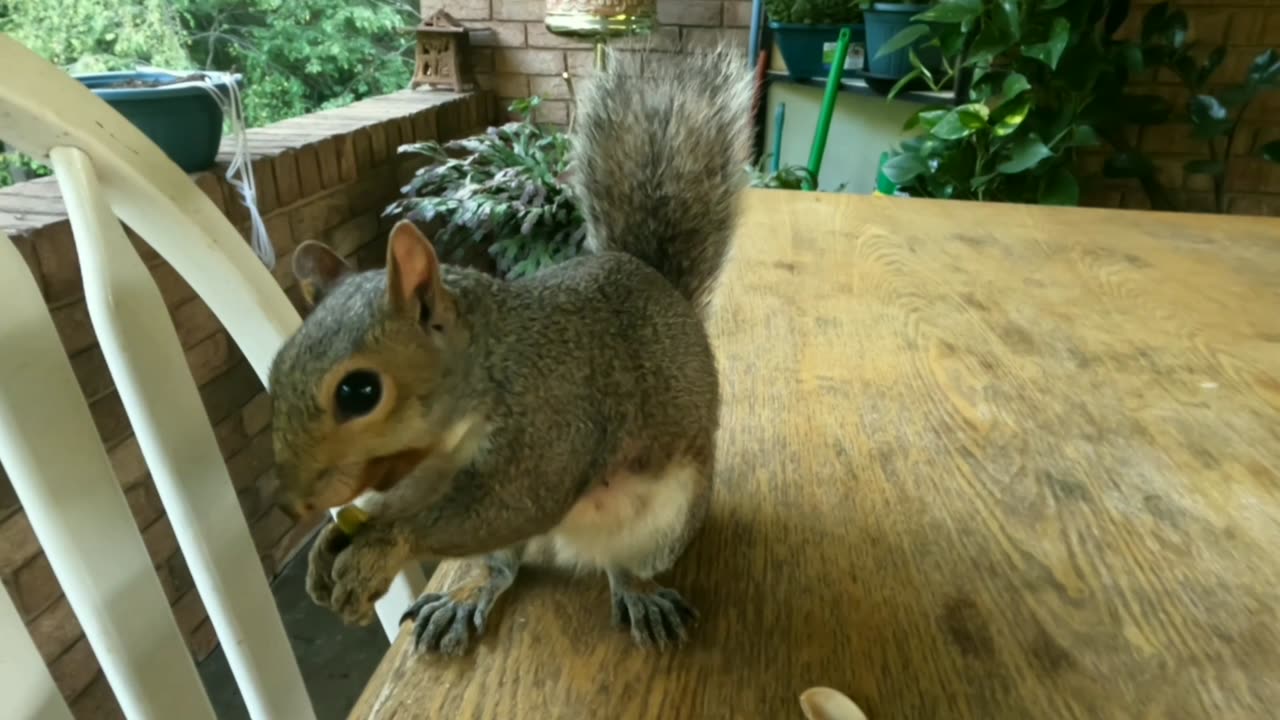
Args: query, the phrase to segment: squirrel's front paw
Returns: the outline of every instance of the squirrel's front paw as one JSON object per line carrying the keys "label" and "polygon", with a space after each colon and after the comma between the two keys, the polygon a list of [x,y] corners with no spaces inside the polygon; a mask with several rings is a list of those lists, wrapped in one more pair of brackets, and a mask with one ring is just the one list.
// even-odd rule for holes
{"label": "squirrel's front paw", "polygon": [[698,619],[698,614],[677,591],[663,587],[651,581],[628,580],[621,581],[614,579],[612,588],[613,623],[618,626],[628,625],[634,641],[643,648],[655,647],[663,649],[670,645],[679,645],[688,640],[688,628]]}
{"label": "squirrel's front paw", "polygon": [[366,526],[353,538],[348,536],[335,524],[331,524],[321,533],[311,551],[307,582],[307,591],[316,603],[333,611],[347,624],[366,625],[374,619],[374,603],[386,593],[405,558],[398,545],[372,528]]}

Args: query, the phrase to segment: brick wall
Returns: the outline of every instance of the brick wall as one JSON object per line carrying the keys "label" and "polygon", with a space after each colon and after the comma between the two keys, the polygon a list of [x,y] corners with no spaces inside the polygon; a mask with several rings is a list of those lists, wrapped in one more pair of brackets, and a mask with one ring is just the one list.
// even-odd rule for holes
{"label": "brick wall", "polygon": [[[564,125],[569,119],[570,91],[561,74],[567,72],[575,79],[588,75],[593,65],[594,55],[590,44],[550,34],[543,25],[544,0],[420,0],[423,17],[443,9],[472,29],[470,62],[479,86],[493,91],[499,99],[499,108],[505,110],[512,100],[537,95],[544,101],[535,119],[541,122]],[[617,45],[625,48],[651,43],[652,49],[672,52],[726,42],[746,47],[752,2],[748,0],[658,0],[658,19],[661,26],[650,38],[620,40]]]}
{"label": "brick wall", "polygon": [[[1214,78],[1218,83],[1239,84],[1253,59],[1266,48],[1280,48],[1280,6],[1273,0],[1175,0],[1174,5],[1188,12],[1190,29],[1189,40],[1196,42],[1199,58],[1220,44],[1228,48],[1226,59]],[[1280,92],[1273,90],[1260,95],[1245,115],[1234,149],[1227,180],[1228,211],[1235,214],[1280,216],[1280,165],[1263,160],[1258,154],[1263,144],[1280,139]],[[1188,160],[1208,157],[1204,142],[1192,139],[1187,125],[1162,125],[1142,129],[1136,133],[1139,147],[1153,159],[1162,182],[1188,209],[1210,211],[1214,204],[1210,177],[1184,174],[1183,167]],[[1082,160],[1082,176],[1087,179],[1085,203],[1108,207],[1149,208],[1148,198],[1135,181],[1105,181],[1101,179],[1102,155],[1088,155]],[[1189,95],[1171,74],[1163,71],[1159,76],[1146,78],[1135,86],[1132,92],[1160,94],[1180,109],[1184,107]],[[1122,34],[1132,38],[1138,33],[1142,18],[1154,2],[1135,3]]]}
{"label": "brick wall", "polygon": [[[460,137],[491,124],[495,110],[491,95],[403,92],[249,132],[261,208],[279,259],[275,274],[297,306],[301,301],[289,269],[293,247],[304,239],[321,239],[363,267],[382,265],[385,242],[379,212],[396,196],[405,168],[395,156],[396,146],[417,140]],[[13,238],[41,287],[92,414],[178,622],[196,658],[202,659],[216,646],[216,638],[147,470],[89,322],[74,245],[56,184],[47,178],[0,191],[0,229]],[[268,502],[274,486],[270,432],[270,401],[256,375],[206,305],[166,263],[136,238],[134,243],[151,270],[170,311],[267,574],[274,575],[297,549],[284,544],[294,528],[290,520]],[[120,717],[119,710],[6,477],[0,469],[0,577],[22,615],[37,646],[78,719]],[[240,228],[246,228],[247,215],[219,174],[201,173],[193,179]]]}

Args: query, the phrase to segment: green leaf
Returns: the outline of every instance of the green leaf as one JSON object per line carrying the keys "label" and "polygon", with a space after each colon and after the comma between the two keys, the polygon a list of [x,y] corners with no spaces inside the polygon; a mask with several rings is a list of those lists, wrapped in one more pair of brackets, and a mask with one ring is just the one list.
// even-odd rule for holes
{"label": "green leaf", "polygon": [[912,114],[905,123],[903,127],[903,131],[910,131],[917,127],[921,127],[927,131],[932,129],[950,110],[946,108],[926,107]]}
{"label": "green leaf", "polygon": [[1069,145],[1073,147],[1094,147],[1100,145],[1101,141],[1097,133],[1094,128],[1088,125],[1076,125],[1072,130]]}
{"label": "green leaf", "polygon": [[1002,54],[1012,46],[1015,40],[1010,32],[994,23],[987,23],[972,44],[965,58],[965,65],[972,66],[986,66],[993,59]]}
{"label": "green leaf", "polygon": [[999,173],[989,173],[982,175],[973,177],[970,181],[970,188],[973,190],[978,190],[984,187],[988,184],[995,178],[999,176]]}
{"label": "green leaf", "polygon": [[1149,45],[1155,42],[1158,36],[1163,34],[1170,8],[1169,2],[1162,2],[1149,9],[1143,18],[1141,30],[1141,38],[1144,45]]}
{"label": "green leaf", "polygon": [[911,181],[928,170],[923,159],[915,155],[903,154],[892,158],[883,165],[883,171],[886,177],[897,185],[902,185]]}
{"label": "green leaf", "polygon": [[929,68],[924,65],[916,53],[914,48],[908,48],[908,54],[910,62],[915,69],[919,71],[931,88],[937,89],[932,74]]}
{"label": "green leaf", "polygon": [[1043,179],[1040,187],[1038,200],[1041,205],[1074,206],[1079,205],[1079,185],[1074,175],[1065,167],[1059,167]]}
{"label": "green leaf", "polygon": [[994,18],[995,22],[1008,32],[1012,39],[1016,40],[1020,38],[1022,31],[1021,0],[998,0],[995,5],[995,11]]}
{"label": "green leaf", "polygon": [[1189,105],[1189,114],[1197,135],[1203,138],[1215,137],[1225,132],[1229,127],[1229,115],[1227,110],[1217,98],[1207,95],[1198,95],[1193,97]]}
{"label": "green leaf", "polygon": [[919,69],[914,69],[899,80],[890,90],[887,94],[886,100],[892,100],[906,87],[913,81],[919,78],[922,74]]}
{"label": "green leaf", "polygon": [[1044,10],[1050,10],[1058,8],[1065,4],[1068,0],[1045,0],[1040,4],[1039,9]]}
{"label": "green leaf", "polygon": [[930,28],[926,25],[919,25],[913,24],[904,28],[883,44],[874,57],[879,58],[915,44],[920,39],[930,34]]}
{"label": "green leaf", "polygon": [[1220,66],[1225,59],[1227,51],[1226,47],[1220,45],[1210,52],[1203,66],[1201,66],[1197,72],[1196,79],[1196,84],[1199,88],[1205,85]]}
{"label": "green leaf", "polygon": [[1031,100],[1027,96],[1011,101],[1007,101],[1001,104],[993,115],[994,134],[998,137],[1010,135],[1021,125],[1028,115],[1031,105]]}
{"label": "green leaf", "polygon": [[974,132],[986,127],[989,111],[986,106],[979,103],[970,103],[950,110],[930,131],[934,136],[946,140],[954,140],[969,136]]}
{"label": "green leaf", "polygon": [[977,17],[982,13],[983,7],[982,0],[943,0],[926,11],[913,17],[913,21],[922,21],[944,23],[960,23]]}
{"label": "green leaf", "polygon": [[1275,49],[1268,49],[1257,56],[1251,64],[1247,74],[1247,82],[1252,85],[1265,84],[1274,84],[1280,81],[1280,52]]}
{"label": "green leaf", "polygon": [[1012,99],[1024,92],[1031,89],[1031,85],[1025,76],[1015,72],[1008,75],[1004,81],[1001,94],[1005,101]]}
{"label": "green leaf", "polygon": [[1225,170],[1224,164],[1220,161],[1203,159],[1190,160],[1184,164],[1184,171],[1189,174],[1216,176],[1220,176]]}
{"label": "green leaf", "polygon": [[1007,174],[1019,173],[1034,167],[1048,157],[1052,157],[1054,153],[1034,134],[1030,134],[1011,147],[1008,153],[1008,159],[998,165],[997,170],[1002,173]]}
{"label": "green leaf", "polygon": [[1261,156],[1270,161],[1276,163],[1280,163],[1280,140],[1270,142],[1264,145],[1261,150]]}
{"label": "green leaf", "polygon": [[1048,65],[1051,69],[1055,69],[1069,40],[1070,34],[1070,24],[1065,18],[1055,17],[1052,23],[1048,40],[1042,43],[1025,46],[1022,51],[1024,55],[1034,58]]}

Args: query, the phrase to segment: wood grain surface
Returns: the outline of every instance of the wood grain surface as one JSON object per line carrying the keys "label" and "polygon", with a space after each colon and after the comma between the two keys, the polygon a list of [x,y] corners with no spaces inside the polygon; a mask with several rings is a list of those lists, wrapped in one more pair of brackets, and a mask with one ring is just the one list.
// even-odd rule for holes
{"label": "wood grain surface", "polygon": [[[669,579],[704,615],[690,646],[667,655],[635,650],[627,633],[610,628],[606,580],[525,570],[497,611],[479,651],[461,660],[415,659],[401,634],[352,714],[353,718],[801,718],[796,696],[810,685],[843,689],[875,719],[1276,718],[1280,708],[1280,221],[773,192],[752,192],[713,323],[725,393],[717,491],[709,524]],[[443,565],[430,584],[435,591],[450,585],[451,566]]]}

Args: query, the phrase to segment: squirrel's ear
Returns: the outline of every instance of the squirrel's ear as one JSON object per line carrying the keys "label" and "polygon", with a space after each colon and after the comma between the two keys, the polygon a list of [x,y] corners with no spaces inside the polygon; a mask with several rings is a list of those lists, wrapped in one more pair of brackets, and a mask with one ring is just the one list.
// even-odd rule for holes
{"label": "squirrel's ear", "polygon": [[392,308],[400,312],[411,313],[440,329],[451,316],[452,308],[442,280],[439,260],[431,243],[411,221],[401,220],[392,229],[388,243],[387,260],[388,300]]}
{"label": "squirrel's ear", "polygon": [[342,278],[355,272],[354,268],[328,247],[316,241],[310,240],[304,242],[295,249],[292,262],[292,270],[300,285],[301,291],[307,304],[314,307]]}

